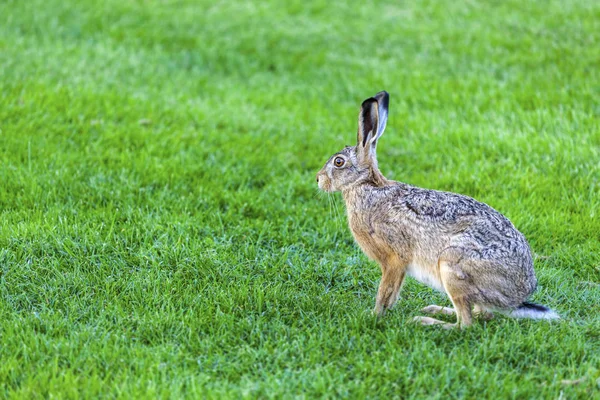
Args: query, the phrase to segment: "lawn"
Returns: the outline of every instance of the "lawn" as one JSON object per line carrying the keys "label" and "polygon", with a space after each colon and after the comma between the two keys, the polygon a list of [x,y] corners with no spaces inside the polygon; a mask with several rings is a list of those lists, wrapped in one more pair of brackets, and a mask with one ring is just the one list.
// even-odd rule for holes
{"label": "lawn", "polygon": [[[278,2],[3,0],[0,11],[0,398],[315,398],[600,398],[600,1],[502,1]],[[410,324],[421,308],[431,303],[450,305],[445,296],[408,279],[397,307],[379,321],[372,315],[380,268],[361,253],[347,228],[341,196],[318,194],[314,175],[333,152],[354,143],[359,102],[385,88],[391,95],[389,125],[377,148],[381,171],[389,178],[429,188],[463,193],[485,202],[507,215],[531,242],[540,287],[531,299],[557,310],[564,320],[554,323],[499,318],[477,322],[467,331],[450,331]]]}

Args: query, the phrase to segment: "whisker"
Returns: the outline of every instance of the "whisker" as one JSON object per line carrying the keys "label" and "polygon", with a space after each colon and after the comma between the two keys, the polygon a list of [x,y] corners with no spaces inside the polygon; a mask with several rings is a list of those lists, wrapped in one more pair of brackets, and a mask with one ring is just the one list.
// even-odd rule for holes
{"label": "whisker", "polygon": [[323,197],[327,198],[329,209],[329,214],[334,221],[335,224],[338,229],[342,229],[344,224],[343,223],[343,218],[337,198],[334,194],[320,190],[321,189],[316,189],[313,195],[315,199],[316,198],[322,199]]}
{"label": "whisker", "polygon": [[338,203],[337,198],[334,198],[333,200],[334,208],[336,215],[336,224],[338,224],[338,228],[342,228],[343,225],[341,212],[340,212]]}

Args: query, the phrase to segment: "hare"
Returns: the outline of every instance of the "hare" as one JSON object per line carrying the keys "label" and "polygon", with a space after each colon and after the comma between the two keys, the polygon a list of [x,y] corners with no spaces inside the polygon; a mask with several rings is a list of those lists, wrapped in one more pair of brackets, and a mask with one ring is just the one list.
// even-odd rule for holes
{"label": "hare", "polygon": [[425,189],[386,179],[379,170],[376,155],[377,144],[385,129],[388,115],[389,94],[383,91],[363,101],[359,114],[356,146],[348,146],[331,156],[317,175],[318,186],[322,191],[333,192],[341,191],[346,205],[349,227],[356,241],[364,253],[380,264],[382,276],[376,298],[374,313],[380,317],[397,302],[401,286],[406,275],[447,294],[455,308],[434,306],[425,307],[422,312],[431,313],[456,314],[457,323],[451,324],[429,317],[416,317],[415,321],[424,325],[442,324],[444,328],[467,327],[472,324],[473,313],[482,313],[490,318],[495,311],[516,318],[553,319],[560,318],[555,312],[543,306],[526,302],[537,286],[530,247],[524,237],[505,216],[487,205],[464,195]]}

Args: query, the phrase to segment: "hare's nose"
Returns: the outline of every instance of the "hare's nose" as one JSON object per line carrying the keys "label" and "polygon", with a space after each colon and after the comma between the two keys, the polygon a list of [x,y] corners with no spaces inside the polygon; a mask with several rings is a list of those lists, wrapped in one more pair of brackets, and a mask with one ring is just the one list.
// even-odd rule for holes
{"label": "hare's nose", "polygon": [[317,175],[316,179],[317,183],[319,182],[319,178]]}

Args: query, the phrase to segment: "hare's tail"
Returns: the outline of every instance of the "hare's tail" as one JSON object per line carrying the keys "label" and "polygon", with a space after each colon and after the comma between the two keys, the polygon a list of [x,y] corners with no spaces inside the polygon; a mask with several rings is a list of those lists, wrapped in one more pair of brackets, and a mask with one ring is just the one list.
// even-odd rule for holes
{"label": "hare's tail", "polygon": [[549,308],[544,306],[533,303],[525,302],[517,308],[505,314],[508,316],[515,318],[541,319],[552,320],[561,318],[556,312]]}

